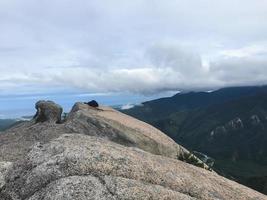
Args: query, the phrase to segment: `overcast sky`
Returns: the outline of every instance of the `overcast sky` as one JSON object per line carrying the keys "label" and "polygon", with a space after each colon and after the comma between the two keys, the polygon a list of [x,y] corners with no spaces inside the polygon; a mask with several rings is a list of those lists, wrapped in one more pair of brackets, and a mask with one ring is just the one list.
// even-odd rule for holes
{"label": "overcast sky", "polygon": [[76,91],[92,93],[128,92],[138,94],[153,94],[163,91],[190,89],[213,88],[238,85],[244,85],[267,84],[267,0],[137,0],[14,0],[0,0],[0,95],[21,94],[35,94],[72,92]]}

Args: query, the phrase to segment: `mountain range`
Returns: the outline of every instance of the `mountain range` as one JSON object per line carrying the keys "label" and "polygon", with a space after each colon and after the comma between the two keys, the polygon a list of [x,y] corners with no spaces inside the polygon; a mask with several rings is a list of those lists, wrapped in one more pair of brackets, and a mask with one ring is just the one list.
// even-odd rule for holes
{"label": "mountain range", "polygon": [[149,123],[158,128],[180,144],[194,152],[200,152],[200,154],[210,156],[214,162],[213,169],[223,175],[255,189],[266,194],[267,194],[267,86],[251,86],[249,87],[237,87],[225,88],[210,92],[199,92],[179,93],[171,97],[158,99],[142,103],[141,105],[127,110],[121,110],[125,113]]}
{"label": "mountain range", "polygon": [[3,131],[9,128],[16,123],[17,120],[13,119],[0,119],[0,131]]}

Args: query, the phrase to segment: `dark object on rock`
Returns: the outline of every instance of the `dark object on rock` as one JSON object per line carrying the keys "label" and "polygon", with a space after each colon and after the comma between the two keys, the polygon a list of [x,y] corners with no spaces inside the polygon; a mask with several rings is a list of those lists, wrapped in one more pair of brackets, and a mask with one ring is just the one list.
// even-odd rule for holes
{"label": "dark object on rock", "polygon": [[35,105],[35,109],[36,107],[37,111],[34,117],[36,123],[41,122],[46,122],[56,123],[60,123],[61,119],[61,115],[63,110],[61,106],[57,104],[52,101],[48,101],[40,100],[42,101],[38,101]]}
{"label": "dark object on rock", "polygon": [[85,103],[92,107],[99,107],[99,104],[94,100],[91,101],[87,103]]}

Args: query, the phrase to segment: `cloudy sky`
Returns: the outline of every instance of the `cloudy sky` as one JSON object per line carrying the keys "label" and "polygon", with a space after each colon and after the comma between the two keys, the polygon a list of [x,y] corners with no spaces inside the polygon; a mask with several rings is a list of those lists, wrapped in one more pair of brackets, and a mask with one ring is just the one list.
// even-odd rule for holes
{"label": "cloudy sky", "polygon": [[154,94],[166,91],[209,89],[227,86],[267,84],[267,1],[263,0],[138,0],[131,1],[119,0],[0,0],[0,95],[50,94],[73,93],[105,93]]}

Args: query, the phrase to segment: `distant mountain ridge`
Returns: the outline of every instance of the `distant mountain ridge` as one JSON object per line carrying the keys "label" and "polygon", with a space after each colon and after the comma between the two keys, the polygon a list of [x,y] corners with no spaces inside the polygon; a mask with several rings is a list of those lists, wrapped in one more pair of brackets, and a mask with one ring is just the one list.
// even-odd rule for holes
{"label": "distant mountain ridge", "polygon": [[0,119],[0,131],[3,131],[7,129],[13,125],[15,122],[16,124],[16,120],[14,119]]}
{"label": "distant mountain ridge", "polygon": [[19,118],[9,119],[0,119],[0,132],[3,131],[7,130],[7,129],[11,128],[11,127],[23,122],[31,120],[32,116],[23,116]]}
{"label": "distant mountain ridge", "polygon": [[[258,93],[267,93],[267,86],[251,86],[245,87],[236,87],[224,88],[210,92],[197,92],[179,93],[171,97],[167,97],[145,102],[142,103],[143,106],[136,106],[133,108],[123,111],[126,113],[147,121],[160,118],[163,118],[169,115],[178,111],[186,110],[190,109],[206,107],[207,106],[217,104],[236,99],[242,97],[254,95]],[[142,113],[137,113],[140,111]]]}
{"label": "distant mountain ridge", "polygon": [[180,93],[172,97],[159,99],[142,103],[144,106],[137,106],[131,109],[122,111],[126,113],[147,122],[160,129],[177,142],[192,150],[200,151],[215,159],[215,168],[222,174],[254,188],[262,192],[267,193],[267,95],[267,86],[252,86],[250,87],[241,87],[225,88],[212,92],[198,92]]}

